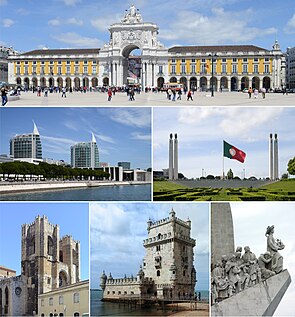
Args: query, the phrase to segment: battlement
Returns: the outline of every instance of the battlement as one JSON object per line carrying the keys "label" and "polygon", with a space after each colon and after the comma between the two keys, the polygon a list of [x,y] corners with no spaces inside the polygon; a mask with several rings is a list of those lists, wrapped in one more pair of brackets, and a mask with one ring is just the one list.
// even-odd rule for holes
{"label": "battlement", "polygon": [[143,240],[143,245],[146,246],[152,244],[156,244],[156,243],[171,239],[175,239],[176,238],[194,245],[196,241],[188,236],[184,235],[179,232],[173,233],[173,235],[170,231],[169,233],[155,236]]}
{"label": "battlement", "polygon": [[106,285],[127,285],[136,284],[140,282],[140,283],[149,284],[153,284],[154,282],[152,278],[144,278],[140,280],[136,277],[132,277],[128,278],[127,277],[125,278],[116,278],[118,279],[108,278],[106,281]]}
{"label": "battlement", "polygon": [[169,224],[171,222],[175,222],[187,228],[191,228],[190,221],[191,220],[185,221],[177,217],[173,218],[173,219],[168,217],[154,222],[149,221],[151,222],[148,223],[148,228],[151,229],[167,224]]}

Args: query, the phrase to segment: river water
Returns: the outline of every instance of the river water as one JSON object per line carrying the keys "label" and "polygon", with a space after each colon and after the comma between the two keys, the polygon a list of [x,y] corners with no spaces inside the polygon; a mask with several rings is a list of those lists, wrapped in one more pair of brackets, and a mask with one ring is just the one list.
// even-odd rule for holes
{"label": "river water", "polygon": [[56,190],[34,192],[6,194],[1,194],[0,199],[2,201],[151,201],[151,184],[145,184],[143,185],[128,185],[106,186],[95,187],[74,189]]}
{"label": "river water", "polygon": [[[151,307],[131,308],[118,303],[104,302],[101,301],[102,295],[102,290],[92,289],[90,292],[90,310],[91,316],[169,316],[172,312],[170,309],[168,310],[157,309],[156,307]],[[209,295],[209,291],[201,291],[202,297],[204,299],[208,299]]]}

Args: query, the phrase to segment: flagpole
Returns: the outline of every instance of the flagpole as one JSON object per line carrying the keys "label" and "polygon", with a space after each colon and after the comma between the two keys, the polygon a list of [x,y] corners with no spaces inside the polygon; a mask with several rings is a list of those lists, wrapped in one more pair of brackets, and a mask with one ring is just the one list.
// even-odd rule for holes
{"label": "flagpole", "polygon": [[222,178],[224,181],[224,144],[222,141]]}

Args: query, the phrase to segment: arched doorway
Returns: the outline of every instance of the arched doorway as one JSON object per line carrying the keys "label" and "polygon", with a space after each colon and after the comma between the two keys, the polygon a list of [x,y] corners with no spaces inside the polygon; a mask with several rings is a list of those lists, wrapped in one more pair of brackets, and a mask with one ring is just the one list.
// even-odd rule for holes
{"label": "arched doorway", "polygon": [[40,80],[40,85],[41,87],[45,87],[46,85],[46,78],[42,77]]}
{"label": "arched doorway", "polygon": [[206,91],[207,89],[207,78],[205,77],[201,77],[200,80],[200,87],[201,91]]}
{"label": "arched doorway", "polygon": [[65,81],[66,81],[66,88],[71,88],[72,84],[71,78],[67,77]]}
{"label": "arched doorway", "polygon": [[59,287],[64,287],[68,285],[68,276],[66,272],[62,270],[62,271],[59,272]]}
{"label": "arched doorway", "polygon": [[228,90],[228,78],[226,77],[222,77],[220,81],[220,88],[221,90],[225,89]]}
{"label": "arched doorway", "polygon": [[17,85],[21,85],[21,81],[22,82],[20,77],[16,78],[16,83]]}
{"label": "arched doorway", "polygon": [[75,89],[79,89],[80,87],[80,80],[77,76],[74,80],[74,85]]}
{"label": "arched doorway", "polygon": [[243,90],[245,88],[249,88],[249,78],[247,77],[242,77],[241,82],[241,90]]}
{"label": "arched doorway", "polygon": [[181,77],[179,81],[181,85],[182,84],[183,84],[183,88],[187,89],[187,78],[183,77]]}
{"label": "arched doorway", "polygon": [[231,80],[231,91],[237,91],[238,89],[238,81],[236,77],[232,77]]}
{"label": "arched doorway", "polygon": [[58,77],[57,80],[57,86],[59,87],[63,87],[63,79],[60,77]]}
{"label": "arched doorway", "polygon": [[254,89],[259,89],[260,85],[260,81],[259,77],[256,77],[256,76],[252,78],[252,84],[251,84],[253,89],[256,88]]}
{"label": "arched doorway", "polygon": [[28,77],[24,78],[24,85],[26,89],[29,89],[29,84],[30,82]]}
{"label": "arched doorway", "polygon": [[177,83],[177,78],[175,77],[171,77],[170,79],[170,83]]}
{"label": "arched doorway", "polygon": [[38,85],[38,81],[36,77],[35,76],[32,80],[32,83],[33,87],[37,87]]}
{"label": "arched doorway", "polygon": [[49,78],[49,87],[54,87],[54,78],[50,77],[52,78]]}
{"label": "arched doorway", "polygon": [[108,77],[104,77],[103,80],[103,86],[109,86],[109,78]]}
{"label": "arched doorway", "polygon": [[83,89],[84,87],[89,88],[89,78],[88,77],[84,77],[83,80]]}
{"label": "arched doorway", "polygon": [[4,315],[7,315],[8,314],[9,300],[9,293],[7,285],[5,289],[5,292],[4,296],[5,294],[4,307]]}
{"label": "arched doorway", "polygon": [[[143,86],[147,86],[147,76],[148,66],[145,62],[143,73],[144,78],[141,78],[142,72],[142,52],[139,45],[134,43],[130,44],[126,46],[122,49],[123,63],[123,83],[128,85],[132,85],[141,83]],[[117,73],[118,64],[114,64],[113,67]],[[117,85],[117,78],[113,78],[114,83],[112,84]],[[133,33],[131,30],[130,36],[133,37]]]}
{"label": "arched doorway", "polygon": [[271,80],[270,82],[270,77],[264,77],[263,80],[263,87],[266,89],[270,89],[271,85],[270,87]]}
{"label": "arched doorway", "polygon": [[190,80],[190,89],[196,91],[197,89],[197,78],[195,77],[191,77]]}
{"label": "arched doorway", "polygon": [[157,80],[157,86],[160,90],[163,86],[164,84],[164,78],[163,77],[159,77]]}
{"label": "arched doorway", "polygon": [[91,86],[94,88],[98,86],[98,80],[95,76],[94,78],[92,78],[91,82]]}
{"label": "arched doorway", "polygon": [[213,90],[216,91],[217,91],[217,78],[215,77],[212,78],[211,76],[210,81],[210,90],[212,90],[212,79],[213,81]]}

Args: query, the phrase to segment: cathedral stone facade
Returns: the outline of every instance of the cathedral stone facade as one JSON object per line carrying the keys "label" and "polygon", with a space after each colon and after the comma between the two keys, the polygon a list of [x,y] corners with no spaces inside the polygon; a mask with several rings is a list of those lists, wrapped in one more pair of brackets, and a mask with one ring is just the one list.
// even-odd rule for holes
{"label": "cathedral stone facade", "polygon": [[37,216],[32,224],[25,224],[22,226],[21,255],[21,276],[5,277],[0,280],[0,316],[13,316],[32,315],[38,313],[38,295],[63,287],[76,283],[80,280],[80,243],[76,241],[70,236],[65,236],[60,239],[60,230],[58,225],[52,225],[46,216],[41,217]]}
{"label": "cathedral stone facade", "polygon": [[101,277],[100,284],[103,291],[103,300],[117,300],[123,297],[136,297],[146,299],[151,299],[156,298],[164,300],[168,300],[187,299],[193,297],[196,281],[196,271],[193,264],[194,256],[193,248],[196,242],[190,235],[191,227],[191,220],[184,221],[176,217],[174,210],[172,210],[167,218],[154,222],[149,219],[147,228],[148,236],[143,243],[146,250],[146,254],[143,260],[143,264],[140,269],[136,277],[114,279],[110,273],[108,278],[104,272]]}

